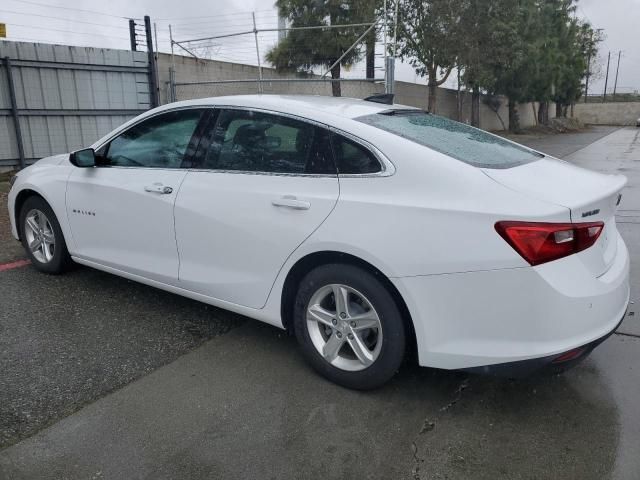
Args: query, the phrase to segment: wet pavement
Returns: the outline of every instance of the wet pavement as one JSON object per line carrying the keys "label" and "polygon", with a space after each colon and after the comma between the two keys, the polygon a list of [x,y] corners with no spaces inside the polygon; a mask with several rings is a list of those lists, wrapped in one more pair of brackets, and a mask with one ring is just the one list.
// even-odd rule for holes
{"label": "wet pavement", "polygon": [[[0,452],[0,479],[65,478],[310,478],[453,479],[640,478],[640,337],[639,319],[634,303],[619,332],[598,347],[586,361],[565,374],[514,381],[406,366],[392,382],[378,391],[363,393],[346,390],[317,377],[302,360],[294,340],[276,329],[89,269],[79,269],[63,277],[43,277],[27,267],[0,273],[0,349],[4,371],[0,373],[0,427],[6,432],[5,445],[24,439]],[[584,149],[585,140],[562,134],[535,148],[559,156],[589,168],[628,175],[629,181],[617,221],[632,254],[632,299],[640,300],[640,141],[636,129],[590,131],[598,141]]]}

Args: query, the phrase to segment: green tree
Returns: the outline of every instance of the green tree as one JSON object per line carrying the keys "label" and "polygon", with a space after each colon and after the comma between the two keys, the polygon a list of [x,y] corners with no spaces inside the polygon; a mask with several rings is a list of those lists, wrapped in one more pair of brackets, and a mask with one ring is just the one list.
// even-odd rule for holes
{"label": "green tree", "polygon": [[[285,38],[267,53],[266,58],[277,70],[311,74],[314,67],[330,68],[355,42],[367,27],[342,28],[303,30],[290,30]],[[373,0],[351,3],[341,0],[277,0],[276,5],[280,15],[288,20],[291,27],[298,27],[324,25],[340,25],[369,22],[371,17],[371,7],[367,4]],[[362,59],[362,49],[358,46],[345,55],[330,71],[332,79],[339,79],[341,75],[341,67],[348,67]],[[340,82],[333,81],[332,92],[334,96],[341,96]]]}
{"label": "green tree", "polygon": [[589,66],[589,58],[597,57],[597,46],[601,39],[600,34],[594,30],[588,22],[571,19],[567,31],[567,36],[562,39],[563,48],[566,52],[562,73],[558,80],[553,99],[556,103],[556,117],[567,117],[567,107],[579,100],[582,95],[584,87],[583,81],[588,73]]}
{"label": "green tree", "polygon": [[531,87],[535,64],[531,60],[537,47],[534,41],[536,37],[537,5],[535,0],[515,0],[510,2],[504,2],[501,6],[507,10],[506,21],[501,27],[502,40],[507,47],[502,50],[503,55],[494,59],[488,58],[486,68],[487,75],[483,77],[485,83],[481,86],[491,95],[503,95],[507,98],[509,115],[509,130],[513,132],[521,131],[517,104],[533,100]]}
{"label": "green tree", "polygon": [[[481,90],[494,91],[495,75],[495,66],[509,61],[512,46],[518,39],[518,33],[512,22],[514,11],[512,0],[461,0],[459,9],[460,17],[456,38],[458,39],[458,53],[457,60],[458,68],[462,70],[462,80],[472,92],[471,113],[471,124],[479,127],[479,117]],[[498,119],[503,122],[497,112],[501,104],[497,96],[488,96],[485,103],[498,115]]]}
{"label": "green tree", "polygon": [[573,49],[574,29],[575,21],[573,16],[575,11],[574,0],[539,0],[534,15],[536,22],[535,30],[532,39],[531,61],[533,66],[529,90],[531,98],[539,102],[538,115],[538,124],[549,124],[549,103],[557,98],[571,75],[572,66],[570,65],[571,59],[574,54]]}
{"label": "green tree", "polygon": [[[450,0],[398,0],[398,6],[397,53],[400,58],[407,61],[414,69],[418,75],[427,77],[429,111],[436,112],[436,97],[437,87],[443,84],[448,78],[455,65],[459,47],[457,36],[459,18],[458,3]],[[390,3],[390,11],[396,8]]]}

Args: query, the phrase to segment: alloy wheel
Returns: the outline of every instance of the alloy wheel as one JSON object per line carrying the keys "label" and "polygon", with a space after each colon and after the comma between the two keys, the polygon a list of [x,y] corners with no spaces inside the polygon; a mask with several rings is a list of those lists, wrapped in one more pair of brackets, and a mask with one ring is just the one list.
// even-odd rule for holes
{"label": "alloy wheel", "polygon": [[379,316],[369,300],[360,292],[346,285],[336,284],[329,284],[317,290],[311,298],[307,307],[306,319],[308,331],[313,344],[317,350],[328,363],[343,370],[352,371],[364,370],[375,362],[381,352],[383,333]]}
{"label": "alloy wheel", "polygon": [[25,234],[28,248],[38,262],[46,264],[52,260],[55,252],[55,236],[53,228],[49,220],[41,210],[35,209],[31,209],[27,214],[25,218]]}

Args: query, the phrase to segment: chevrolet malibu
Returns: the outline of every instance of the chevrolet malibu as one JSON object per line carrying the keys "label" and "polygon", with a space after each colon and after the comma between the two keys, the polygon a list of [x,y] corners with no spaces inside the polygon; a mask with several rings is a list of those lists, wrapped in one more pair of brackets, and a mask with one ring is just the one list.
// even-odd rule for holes
{"label": "chevrolet malibu", "polygon": [[76,262],[261,320],[294,333],[310,366],[329,379],[348,388],[367,389],[382,385],[395,374],[409,350],[422,366],[517,375],[545,366],[568,366],[586,355],[615,329],[625,314],[629,296],[629,256],[614,219],[626,179],[585,170],[474,128],[409,107],[394,104],[386,97],[363,100],[320,97],[270,95],[221,97],[175,103],[151,110],[113,131],[87,149],[43,159],[19,173],[8,196],[13,235],[22,242],[35,269],[57,275]]}

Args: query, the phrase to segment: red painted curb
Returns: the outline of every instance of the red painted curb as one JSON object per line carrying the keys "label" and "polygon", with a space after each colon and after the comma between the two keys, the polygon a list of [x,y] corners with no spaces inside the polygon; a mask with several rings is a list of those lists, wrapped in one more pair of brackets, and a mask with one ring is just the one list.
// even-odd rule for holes
{"label": "red painted curb", "polygon": [[22,259],[24,260],[20,260],[8,263],[2,264],[0,264],[0,272],[22,267],[30,264],[31,262],[26,259]]}

